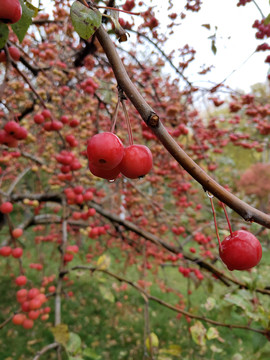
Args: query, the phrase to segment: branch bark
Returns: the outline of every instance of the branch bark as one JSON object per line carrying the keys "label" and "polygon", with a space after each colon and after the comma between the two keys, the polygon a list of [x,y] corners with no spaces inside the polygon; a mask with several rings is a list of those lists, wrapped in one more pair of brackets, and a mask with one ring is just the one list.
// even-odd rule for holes
{"label": "branch bark", "polygon": [[122,62],[117,52],[114,44],[102,25],[95,33],[110,63],[119,86],[120,86],[139,113],[144,121],[151,129],[163,145],[175,159],[197,182],[201,184],[204,190],[209,192],[236,212],[245,220],[249,222],[255,222],[264,226],[270,229],[270,216],[254,208],[238,198],[234,195],[226,190],[199,167],[182,149],[169,134],[155,112],[146,102],[130,79]]}

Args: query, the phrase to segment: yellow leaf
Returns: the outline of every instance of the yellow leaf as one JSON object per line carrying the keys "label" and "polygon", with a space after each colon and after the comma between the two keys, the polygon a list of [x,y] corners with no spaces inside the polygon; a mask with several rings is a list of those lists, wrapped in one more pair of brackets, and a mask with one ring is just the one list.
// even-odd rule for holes
{"label": "yellow leaf", "polygon": [[151,348],[158,348],[159,344],[159,340],[156,334],[152,332],[153,333],[149,333],[151,334],[146,338],[145,345],[148,351],[151,351]]}
{"label": "yellow leaf", "polygon": [[110,257],[107,255],[103,255],[99,257],[97,261],[97,267],[102,270],[105,270],[109,268],[111,261]]}
{"label": "yellow leaf", "polygon": [[66,346],[67,343],[69,339],[69,335],[68,326],[65,324],[60,324],[50,329],[54,336],[55,342],[57,342],[65,346]]}
{"label": "yellow leaf", "polygon": [[175,344],[173,344],[168,347],[169,348],[160,349],[159,353],[162,354],[177,356],[181,355],[182,350],[180,346]]}

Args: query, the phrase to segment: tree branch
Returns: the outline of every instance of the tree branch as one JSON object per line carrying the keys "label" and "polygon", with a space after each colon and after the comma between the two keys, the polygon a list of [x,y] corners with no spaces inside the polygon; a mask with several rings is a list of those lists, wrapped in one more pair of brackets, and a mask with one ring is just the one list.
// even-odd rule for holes
{"label": "tree branch", "polygon": [[78,270],[82,269],[83,270],[88,270],[92,272],[99,271],[112,277],[116,279],[121,282],[125,282],[138,291],[142,294],[144,299],[146,298],[155,302],[171,310],[181,314],[192,319],[200,320],[216,326],[226,327],[232,329],[240,329],[252,331],[263,335],[267,335],[269,331],[262,329],[256,329],[245,325],[229,324],[219,322],[199,315],[195,315],[187,311],[181,309],[164,301],[161,299],[151,295],[147,293],[144,289],[137,285],[132,281],[122,277],[118,275],[107,270],[96,267],[86,266],[82,266],[78,265],[70,269],[70,271]]}
{"label": "tree branch", "polygon": [[53,343],[48,345],[44,347],[44,348],[37,352],[37,353],[33,359],[33,360],[37,360],[44,354],[49,351],[58,347],[59,345],[59,343],[55,342]]}
{"label": "tree branch", "polygon": [[[147,231],[142,229],[133,223],[123,219],[109,211],[105,210],[99,205],[93,202],[89,202],[88,205],[93,208],[102,216],[106,218],[113,223],[116,223],[123,226],[127,230],[134,232],[143,238],[159,246],[161,246],[172,253],[177,254],[181,252],[179,247],[171,245],[167,243],[157,236]],[[246,284],[228,275],[213,265],[199,258],[192,257],[189,254],[183,253],[184,259],[191,262],[208,271],[218,278],[222,282],[229,287],[231,282],[242,288],[249,288]],[[60,204],[61,200],[60,194],[52,193],[50,194],[13,194],[10,199],[14,201],[22,200],[25,198],[29,198],[30,200],[47,201],[54,201]],[[41,215],[35,216],[29,226],[33,225],[51,223],[61,223],[62,221],[60,216],[49,214],[43,214]],[[257,288],[253,290],[264,295],[270,295],[270,290],[262,288]],[[68,224],[76,226],[87,226],[87,223],[84,224],[78,221],[68,221]]]}
{"label": "tree branch", "polygon": [[98,39],[111,64],[113,71],[118,83],[134,106],[138,111],[145,122],[151,129],[163,145],[175,159],[197,182],[201,184],[204,190],[208,191],[239,214],[244,220],[251,222],[255,222],[264,226],[270,229],[270,216],[254,208],[238,198],[234,195],[226,190],[206,173],[189,157],[169,134],[160,120],[158,116],[151,107],[147,104],[145,100],[134,85],[129,77],[123,64],[110,37],[102,26],[100,26],[96,33]]}

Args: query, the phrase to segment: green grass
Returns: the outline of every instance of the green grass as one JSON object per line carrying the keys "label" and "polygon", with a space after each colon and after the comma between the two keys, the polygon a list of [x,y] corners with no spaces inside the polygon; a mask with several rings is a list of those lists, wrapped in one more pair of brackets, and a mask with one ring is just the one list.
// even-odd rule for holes
{"label": "green grass", "polygon": [[[65,292],[73,291],[74,297],[62,296],[62,323],[67,325],[69,332],[77,334],[82,342],[81,351],[85,351],[84,360],[134,360],[143,359],[144,345],[144,329],[145,325],[144,308],[145,304],[142,296],[129,285],[125,291],[117,291],[117,287],[121,286],[120,282],[102,273],[79,270],[70,274],[69,278],[75,282],[69,286],[65,283],[64,288]],[[265,337],[249,331],[216,327],[219,333],[219,339],[206,340],[205,346],[201,346],[195,343],[189,331],[190,326],[194,325],[195,321],[188,322],[183,315],[179,320],[176,313],[150,300],[149,307],[149,321],[150,331],[158,335],[160,354],[164,351],[164,356],[155,359],[162,360],[177,360],[208,359],[212,360],[229,359],[262,360],[268,358],[269,346]],[[226,292],[231,291],[212,279],[208,273],[204,275],[209,278],[197,286],[194,282],[183,277],[175,267],[165,267],[158,275],[168,286],[178,291],[186,299],[185,310],[222,322],[247,325],[248,319],[246,310],[229,303],[224,299]],[[49,320],[45,322],[37,320],[33,329],[27,331],[9,322],[1,331],[0,344],[0,360],[25,360],[32,359],[37,352],[45,346],[53,342],[54,338],[51,330],[54,320],[52,311]],[[11,279],[10,274],[17,271],[14,265],[14,259],[0,259],[1,280],[0,285],[0,324],[18,308],[15,298],[17,288]],[[57,270],[59,254],[55,244],[45,243],[36,246],[32,245],[31,251],[27,250],[25,257],[29,263],[41,253],[46,253],[45,266],[45,274],[49,275]],[[142,274],[137,271],[137,265],[129,266],[122,275],[125,260],[116,248],[110,251],[111,257],[111,263],[110,270],[132,281],[136,282]],[[173,305],[177,305],[181,299],[173,292],[163,292],[157,282],[157,277],[148,271],[147,280],[152,281],[151,294]],[[27,270],[27,275],[32,281],[32,286],[40,287],[40,274],[24,265]],[[259,295],[266,317],[268,316],[269,300],[265,295]],[[41,360],[47,360],[56,359],[55,350],[42,355]],[[210,311],[205,305],[210,298],[215,299],[215,306]],[[264,252],[263,264],[267,264],[270,257],[268,252]],[[261,265],[264,272],[262,281],[266,281],[264,277],[268,272],[268,267]],[[33,236],[30,232],[24,241],[33,241]],[[172,355],[172,345],[177,347],[176,356]],[[54,308],[54,299],[50,299],[48,305]],[[253,321],[251,326],[260,328],[260,324]],[[212,325],[202,322],[207,331]],[[72,264],[80,263],[82,259],[78,258]],[[63,352],[63,360],[68,360],[67,355]],[[187,291],[191,289],[191,294],[187,297]],[[170,353],[165,356],[166,348]],[[115,262],[116,258],[124,261]],[[241,275],[235,272],[235,276]]]}

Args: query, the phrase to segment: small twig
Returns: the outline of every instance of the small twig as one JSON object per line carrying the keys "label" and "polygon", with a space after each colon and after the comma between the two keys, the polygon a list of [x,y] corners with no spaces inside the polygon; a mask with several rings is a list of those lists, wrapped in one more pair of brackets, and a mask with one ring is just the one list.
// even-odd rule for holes
{"label": "small twig", "polygon": [[46,104],[45,103],[41,97],[37,92],[34,87],[31,83],[29,79],[27,77],[18,67],[16,63],[12,59],[11,61],[12,65],[16,70],[19,74],[29,86],[33,92],[40,102],[43,107],[46,108]]}
{"label": "small twig", "polygon": [[33,359],[34,360],[38,360],[40,357],[41,356],[47,352],[58,347],[59,345],[59,343],[55,342],[53,343],[48,345],[44,347],[44,348],[37,352],[37,353]]}
{"label": "small twig", "polygon": [[62,286],[63,278],[62,273],[64,272],[65,268],[64,256],[67,243],[67,212],[66,201],[64,197],[62,200],[63,215],[62,216],[62,233],[61,254],[61,262],[59,270],[59,274],[56,288],[55,297],[55,326],[59,325],[61,322],[61,302]]}
{"label": "small twig", "polygon": [[16,178],[12,183],[9,188],[7,192],[6,193],[8,197],[11,196],[12,193],[17,185],[21,180],[31,169],[29,166],[28,168],[24,169]]}
{"label": "small twig", "polygon": [[0,329],[2,329],[5,325],[11,321],[15,313],[13,314],[6,319],[5,321],[0,324]]}

